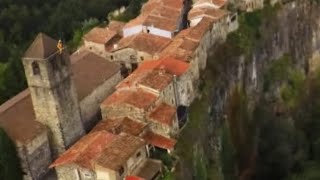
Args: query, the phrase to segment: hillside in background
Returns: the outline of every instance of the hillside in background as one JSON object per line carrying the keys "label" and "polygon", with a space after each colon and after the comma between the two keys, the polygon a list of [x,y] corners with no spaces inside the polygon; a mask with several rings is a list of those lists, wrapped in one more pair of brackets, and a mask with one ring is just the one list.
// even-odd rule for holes
{"label": "hillside in background", "polygon": [[144,0],[83,0],[48,0],[44,1],[40,0],[1,0],[0,3],[0,104],[1,104],[27,87],[21,62],[21,57],[38,32],[43,32],[57,39],[61,39],[69,44],[72,48],[76,47],[81,40],[82,34],[94,25],[107,23],[107,17],[109,13],[123,6],[128,7],[125,16],[121,19],[128,20],[138,15],[141,4]]}

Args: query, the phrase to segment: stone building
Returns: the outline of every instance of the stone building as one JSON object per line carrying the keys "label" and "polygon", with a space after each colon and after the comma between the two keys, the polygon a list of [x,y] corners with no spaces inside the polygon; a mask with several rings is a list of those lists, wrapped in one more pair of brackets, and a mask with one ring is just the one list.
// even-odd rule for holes
{"label": "stone building", "polygon": [[210,8],[219,9],[224,8],[228,2],[228,0],[197,0],[193,5],[194,8],[208,8],[212,9]]}
{"label": "stone building", "polygon": [[125,64],[125,66],[133,71],[138,65],[139,64],[144,61],[150,59],[148,60],[153,59],[158,57],[160,52],[169,44],[171,40],[167,38],[146,33],[140,33],[136,35],[121,39],[118,43],[114,45],[115,49],[112,50],[112,54],[110,56],[110,60],[116,62],[120,63]]}
{"label": "stone building", "polygon": [[165,103],[159,103],[153,110],[147,114],[147,120],[148,120],[151,131],[166,137],[173,137],[177,135],[178,133],[179,128],[179,124],[178,122],[176,108],[173,107]]}
{"label": "stone building", "polygon": [[142,32],[144,33],[148,33],[167,38],[173,38],[174,35],[177,28],[177,24],[179,20],[181,10],[183,6],[183,1],[181,0],[172,1],[172,0],[166,1],[151,1],[146,3],[142,9],[142,13],[136,18],[130,21],[125,25],[123,29],[123,33],[124,37],[131,36]]}
{"label": "stone building", "polygon": [[258,9],[262,9],[264,6],[264,0],[236,0],[235,2],[236,6],[238,6],[240,10],[244,11],[251,12]]}
{"label": "stone building", "polygon": [[109,59],[110,53],[107,53],[113,48],[113,44],[117,43],[122,37],[122,29],[124,25],[124,23],[116,21],[111,21],[108,25],[107,27],[96,27],[91,30],[86,34],[85,34],[83,38],[84,42],[84,47],[88,50],[93,52],[96,54]]}
{"label": "stone building", "polygon": [[56,46],[58,42],[43,34],[39,34],[25,54],[23,62],[29,86],[29,89],[27,89],[0,106],[0,126],[6,131],[9,136],[16,144],[18,155],[21,161],[21,165],[24,172],[24,179],[41,179],[48,170],[48,166],[54,157],[61,153],[81,137],[90,124],[97,119],[96,117],[100,110],[99,106],[103,99],[113,91],[113,87],[122,79],[119,66],[88,52],[81,53],[77,58],[72,56],[70,63],[69,56],[63,49],[61,55]]}
{"label": "stone building", "polygon": [[[161,170],[161,161],[153,160],[148,158],[146,142],[141,138],[124,133],[117,134],[113,134],[103,130],[101,131],[94,131],[85,136],[55,161],[51,166],[56,168],[59,180],[81,179],[92,180],[121,180],[130,175],[134,175],[146,179],[155,179]],[[148,171],[145,171],[146,167]]]}

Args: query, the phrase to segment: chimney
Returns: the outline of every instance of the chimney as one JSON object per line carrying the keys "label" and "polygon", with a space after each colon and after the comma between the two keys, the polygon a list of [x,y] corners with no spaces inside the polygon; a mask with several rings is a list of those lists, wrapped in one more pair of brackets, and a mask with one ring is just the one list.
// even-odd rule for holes
{"label": "chimney", "polygon": [[161,65],[159,69],[159,75],[164,75],[166,73],[165,66],[163,65]]}

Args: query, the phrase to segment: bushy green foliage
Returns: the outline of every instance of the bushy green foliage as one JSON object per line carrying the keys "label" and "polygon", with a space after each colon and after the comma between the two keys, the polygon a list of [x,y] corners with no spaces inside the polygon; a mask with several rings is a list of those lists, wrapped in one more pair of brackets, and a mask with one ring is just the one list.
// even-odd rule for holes
{"label": "bushy green foliage", "polygon": [[232,180],[236,179],[236,168],[237,170],[236,163],[237,165],[236,151],[233,144],[231,140],[230,132],[228,127],[226,123],[225,123],[221,131],[222,131],[221,136],[222,145],[222,149],[220,153],[221,160],[222,164],[222,170],[224,175],[224,179],[227,180]]}
{"label": "bushy green foliage", "polygon": [[22,180],[22,175],[20,166],[19,161],[16,154],[15,147],[13,143],[6,134],[3,129],[0,128],[0,179],[7,180]]}
{"label": "bushy green foliage", "polygon": [[111,12],[123,6],[128,6],[129,18],[135,17],[139,12],[141,5],[145,0],[134,0],[132,1],[126,0],[45,0],[47,1],[40,0],[1,0],[0,3],[0,53],[0,63],[8,65],[1,65],[0,74],[1,79],[0,82],[0,104],[16,94],[20,91],[27,87],[23,69],[20,60],[23,53],[33,40],[37,33],[42,32],[46,33],[56,39],[61,39],[69,44],[72,51],[81,43],[81,38],[88,29],[87,28],[97,24],[96,19],[102,24],[106,19],[107,15]]}

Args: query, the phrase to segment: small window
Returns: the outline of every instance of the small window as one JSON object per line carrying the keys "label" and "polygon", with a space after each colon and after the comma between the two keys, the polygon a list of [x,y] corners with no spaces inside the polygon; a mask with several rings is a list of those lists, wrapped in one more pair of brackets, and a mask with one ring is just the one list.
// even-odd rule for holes
{"label": "small window", "polygon": [[147,33],[150,33],[150,31],[151,30],[147,29]]}
{"label": "small window", "polygon": [[33,62],[32,65],[33,75],[39,75],[40,73],[40,68],[38,63],[37,62]]}
{"label": "small window", "polygon": [[113,54],[112,56],[111,54],[110,59],[113,60],[114,58]]}
{"label": "small window", "polygon": [[139,158],[141,156],[141,152],[139,152],[136,154],[136,158]]}
{"label": "small window", "polygon": [[124,167],[120,167],[119,172],[118,170],[119,176],[122,176],[124,172]]}
{"label": "small window", "polygon": [[144,59],[143,55],[142,57],[141,55],[140,60],[143,61]]}

